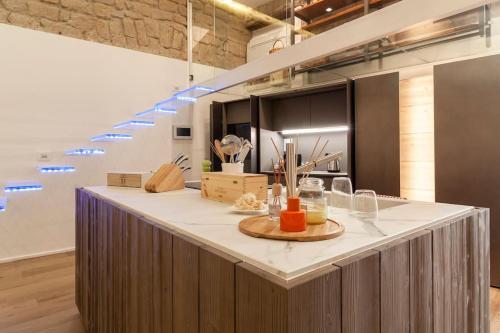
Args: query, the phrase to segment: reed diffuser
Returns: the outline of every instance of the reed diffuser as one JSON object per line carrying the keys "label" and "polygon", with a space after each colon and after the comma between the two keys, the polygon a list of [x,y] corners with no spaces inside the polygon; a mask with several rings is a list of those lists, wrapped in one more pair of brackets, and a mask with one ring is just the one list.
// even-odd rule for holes
{"label": "reed diffuser", "polygon": [[281,182],[281,177],[282,173],[280,164],[275,164],[272,159],[273,172],[274,176],[274,182],[272,185],[272,197],[269,203],[269,215],[273,221],[279,221],[282,207],[282,190],[283,188]]}
{"label": "reed diffuser", "polygon": [[280,217],[280,228],[282,231],[293,232],[298,232],[305,231],[307,226],[306,223],[306,216],[305,211],[300,208],[300,199],[297,195],[297,172],[296,151],[296,147],[295,143],[286,143],[286,151],[287,155],[286,166],[287,194],[287,209],[282,211]]}

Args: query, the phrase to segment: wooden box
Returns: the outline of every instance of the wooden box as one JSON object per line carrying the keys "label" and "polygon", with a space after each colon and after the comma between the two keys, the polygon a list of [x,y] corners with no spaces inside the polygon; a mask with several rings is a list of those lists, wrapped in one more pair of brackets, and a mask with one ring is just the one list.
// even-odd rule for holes
{"label": "wooden box", "polygon": [[244,194],[251,192],[256,195],[257,199],[267,201],[268,177],[265,175],[244,173],[238,174],[234,174],[218,172],[203,172],[201,178],[201,195],[204,198],[221,202],[233,203]]}
{"label": "wooden box", "polygon": [[142,188],[153,174],[150,172],[111,172],[107,174],[107,185],[110,186],[130,187],[137,188]]}

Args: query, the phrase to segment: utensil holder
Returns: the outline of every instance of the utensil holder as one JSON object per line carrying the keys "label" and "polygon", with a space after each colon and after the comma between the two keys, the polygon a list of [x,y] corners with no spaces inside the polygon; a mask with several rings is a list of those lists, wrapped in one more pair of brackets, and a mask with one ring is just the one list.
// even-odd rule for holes
{"label": "utensil holder", "polygon": [[222,163],[222,172],[227,173],[243,173],[244,167],[244,163],[239,162],[237,163]]}
{"label": "utensil holder", "polygon": [[161,166],[153,175],[145,185],[145,190],[149,192],[156,193],[164,192],[183,189],[185,181],[184,179],[182,170],[178,166],[174,164],[169,163]]}

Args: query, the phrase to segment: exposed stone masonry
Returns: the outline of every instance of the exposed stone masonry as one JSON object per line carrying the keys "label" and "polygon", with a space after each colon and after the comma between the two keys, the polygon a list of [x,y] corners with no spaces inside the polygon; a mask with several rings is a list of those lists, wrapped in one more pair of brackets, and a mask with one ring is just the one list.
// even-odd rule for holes
{"label": "exposed stone masonry", "polygon": [[[86,40],[127,48],[183,60],[187,60],[187,9],[186,0],[31,0],[0,0],[0,22]],[[213,65],[218,64],[225,68],[230,68],[246,62],[246,52],[242,52],[241,48],[246,47],[250,32],[237,30],[243,34],[231,36],[231,49],[224,53],[218,55],[228,59],[221,61],[216,61],[210,55],[215,53],[214,43],[206,43],[206,47],[213,50],[209,52],[205,49],[197,54],[194,58],[196,62]],[[234,24],[234,20],[226,21],[222,20],[218,24],[221,28],[225,25]],[[194,9],[194,17],[198,15]]]}
{"label": "exposed stone masonry", "polygon": [[246,62],[247,45],[251,38],[251,33],[246,27],[246,18],[236,13],[231,13],[218,8],[214,8],[214,2],[211,0],[192,0],[193,12],[194,38],[193,57],[193,61],[206,64],[220,68],[224,68],[229,69],[234,68]]}

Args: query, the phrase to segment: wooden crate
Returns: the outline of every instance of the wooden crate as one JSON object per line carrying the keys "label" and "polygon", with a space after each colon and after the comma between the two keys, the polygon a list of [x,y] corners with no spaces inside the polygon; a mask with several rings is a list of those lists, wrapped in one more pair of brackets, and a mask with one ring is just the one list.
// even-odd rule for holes
{"label": "wooden crate", "polygon": [[142,188],[153,174],[150,172],[111,172],[107,174],[107,185],[110,186],[130,187],[137,188]]}
{"label": "wooden crate", "polygon": [[249,192],[254,193],[259,200],[267,200],[268,177],[266,175],[245,173],[239,174],[233,174],[218,172],[204,172],[201,177],[202,181],[201,194],[203,198],[232,204],[242,195]]}

